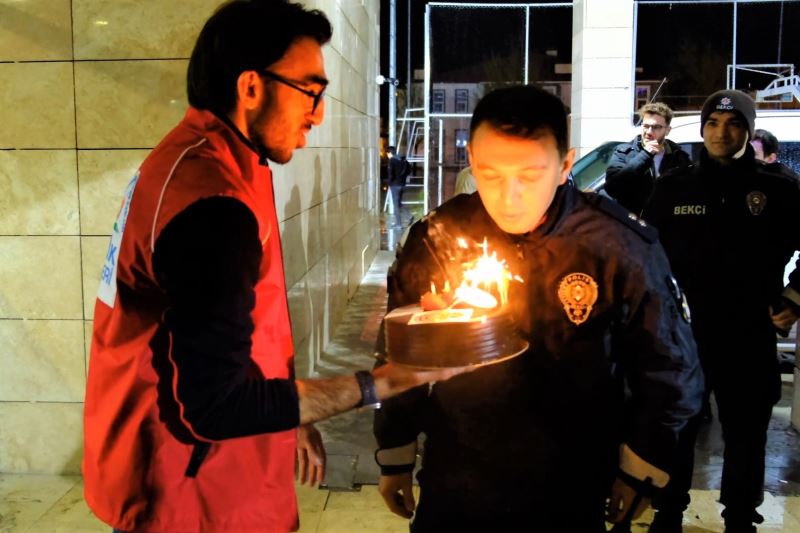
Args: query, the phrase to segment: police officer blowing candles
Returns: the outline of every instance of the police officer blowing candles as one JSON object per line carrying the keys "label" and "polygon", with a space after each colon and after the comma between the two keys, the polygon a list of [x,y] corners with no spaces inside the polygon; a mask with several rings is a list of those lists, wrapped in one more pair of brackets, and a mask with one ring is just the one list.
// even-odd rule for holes
{"label": "police officer blowing candles", "polygon": [[[511,284],[509,298],[517,324],[531,348],[518,357],[431,386],[417,387],[384,402],[375,419],[376,457],[382,471],[379,489],[392,513],[413,518],[411,531],[506,531],[527,523],[526,531],[605,532],[605,520],[626,523],[641,513],[653,492],[667,483],[667,471],[680,427],[700,409],[702,376],[683,300],[655,231],[612,200],[579,191],[567,180],[575,153],[568,148],[566,112],[560,99],[531,86],[500,89],[485,96],[476,106],[470,125],[469,158],[479,194],[456,196],[414,225],[388,276],[389,309],[416,303],[440,274],[448,244],[436,239],[443,233],[479,242],[485,238],[524,282]],[[412,494],[412,477],[419,435],[426,434],[418,504]]]}

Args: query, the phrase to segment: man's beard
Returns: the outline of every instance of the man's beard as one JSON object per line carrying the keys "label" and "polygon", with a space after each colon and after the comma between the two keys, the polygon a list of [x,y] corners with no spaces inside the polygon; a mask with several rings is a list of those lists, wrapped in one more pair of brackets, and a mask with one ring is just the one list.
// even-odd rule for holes
{"label": "man's beard", "polygon": [[291,151],[287,154],[280,153],[275,150],[270,148],[264,135],[265,125],[268,119],[268,106],[266,101],[262,101],[252,121],[248,126],[249,132],[249,139],[260,156],[268,159],[279,164],[285,164],[291,159],[292,155]]}

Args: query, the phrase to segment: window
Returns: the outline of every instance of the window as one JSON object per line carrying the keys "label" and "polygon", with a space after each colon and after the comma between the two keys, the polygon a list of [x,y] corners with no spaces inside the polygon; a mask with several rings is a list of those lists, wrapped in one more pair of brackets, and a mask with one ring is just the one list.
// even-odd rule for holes
{"label": "window", "polygon": [[459,165],[465,165],[467,161],[467,154],[466,149],[469,136],[467,129],[455,129],[455,163]]}
{"label": "window", "polygon": [[[429,145],[429,154],[432,160],[437,156],[438,152],[439,128],[433,123],[438,123],[438,120],[434,121],[431,121],[432,123],[430,130]],[[420,142],[420,147],[424,146],[424,142]]]}
{"label": "window", "polygon": [[619,142],[613,141],[605,143],[587,154],[577,161],[573,167],[571,173],[571,177],[577,188],[584,190],[596,191],[600,187],[604,186],[605,171],[609,164],[614,151]]}
{"label": "window", "polygon": [[635,107],[637,110],[649,102],[650,98],[650,86],[646,85],[637,85],[635,88]]}
{"label": "window", "polygon": [[800,174],[800,142],[779,142],[778,161],[783,164],[791,168],[796,173]]}
{"label": "window", "polygon": [[469,104],[469,93],[467,89],[455,89],[455,113],[467,113]]}
{"label": "window", "polygon": [[437,89],[432,91],[432,113],[445,113],[445,91],[441,89]]}

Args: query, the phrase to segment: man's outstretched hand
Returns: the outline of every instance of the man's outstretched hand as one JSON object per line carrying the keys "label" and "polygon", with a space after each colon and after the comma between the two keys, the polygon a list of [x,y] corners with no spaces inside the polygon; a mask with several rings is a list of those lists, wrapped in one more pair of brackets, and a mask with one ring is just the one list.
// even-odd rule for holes
{"label": "man's outstretched hand", "polygon": [[444,381],[463,373],[472,371],[477,367],[471,366],[430,370],[413,370],[390,362],[374,369],[373,373],[378,399],[383,400],[417,386],[433,382]]}

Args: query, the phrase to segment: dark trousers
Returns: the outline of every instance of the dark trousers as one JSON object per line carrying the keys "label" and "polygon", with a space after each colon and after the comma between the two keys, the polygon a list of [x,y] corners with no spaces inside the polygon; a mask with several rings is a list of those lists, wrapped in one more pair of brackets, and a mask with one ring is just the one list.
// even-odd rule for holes
{"label": "dark trousers", "polygon": [[[489,502],[467,504],[446,494],[428,493],[422,487],[416,513],[410,524],[410,533],[438,533],[454,531],[465,532],[498,533],[523,531],[534,533],[605,533],[604,507],[602,497],[590,501],[586,498],[577,498],[575,493],[564,492],[563,508],[559,509],[550,508],[541,509],[536,505],[525,505],[519,502],[504,508],[503,503]],[[486,491],[492,491],[494,487],[488,486]]]}
{"label": "dark trousers", "polygon": [[[763,492],[767,430],[775,401],[774,391],[767,386],[760,386],[751,380],[746,386],[744,380],[736,380],[723,386],[717,385],[714,390],[725,447],[720,500],[729,512],[748,517],[763,501]],[[669,483],[653,503],[657,510],[668,512],[682,512],[688,505],[690,500],[688,492],[691,487],[694,462],[695,445],[701,418],[695,416],[681,432]]]}
{"label": "dark trousers", "polygon": [[395,221],[399,223],[402,221],[401,212],[401,203],[404,186],[402,185],[398,185],[390,184],[389,187],[394,207],[394,213]]}

